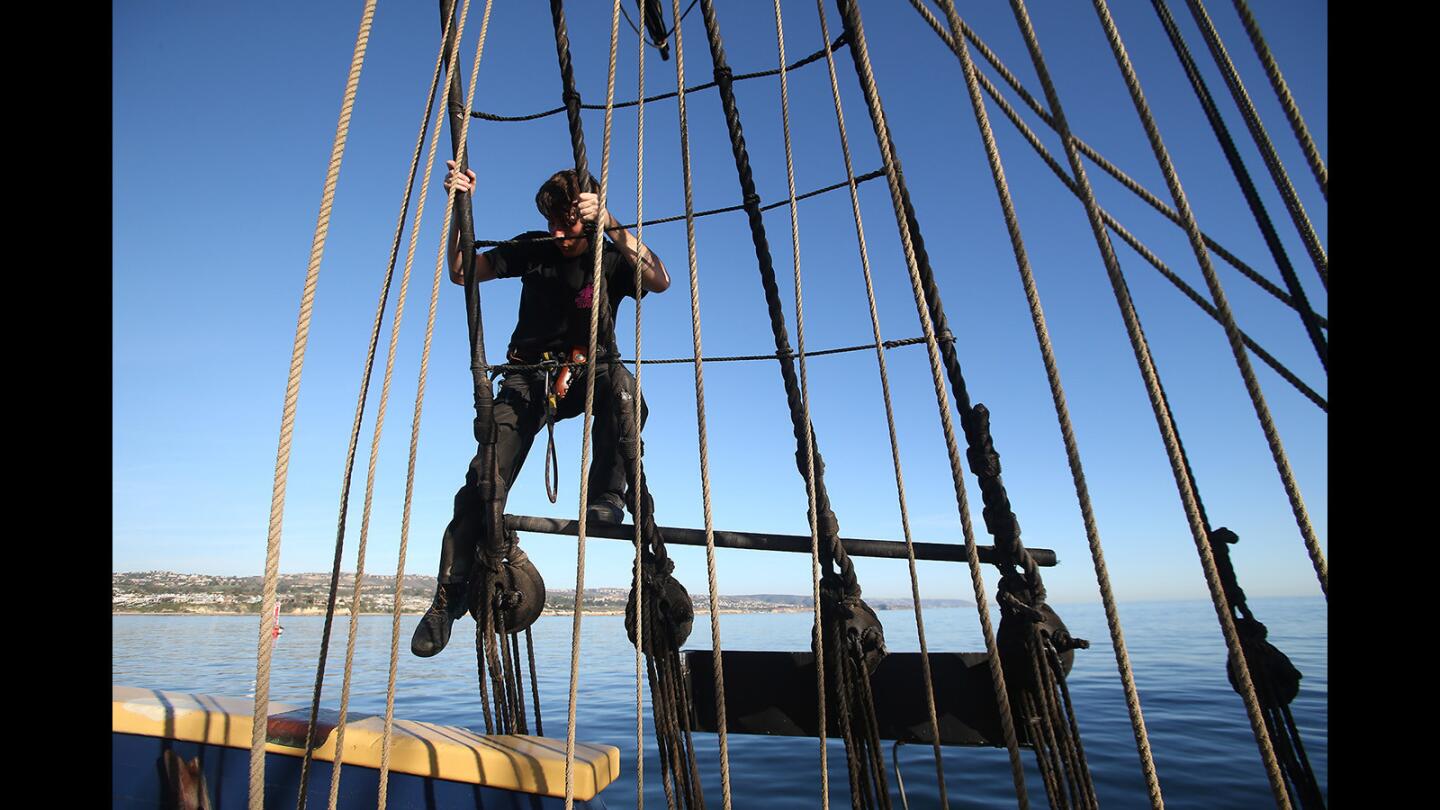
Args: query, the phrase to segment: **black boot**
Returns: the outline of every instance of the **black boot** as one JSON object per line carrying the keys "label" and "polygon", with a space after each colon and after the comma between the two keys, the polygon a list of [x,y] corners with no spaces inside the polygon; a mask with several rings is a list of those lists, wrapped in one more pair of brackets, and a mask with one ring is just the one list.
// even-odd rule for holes
{"label": "black boot", "polygon": [[419,657],[431,657],[443,650],[450,638],[453,622],[466,613],[465,584],[438,585],[434,600],[416,628],[412,637],[411,648],[412,654]]}
{"label": "black boot", "polygon": [[587,519],[598,523],[615,525],[624,522],[625,510],[622,499],[618,494],[606,492],[600,495],[592,500],[587,508]]}

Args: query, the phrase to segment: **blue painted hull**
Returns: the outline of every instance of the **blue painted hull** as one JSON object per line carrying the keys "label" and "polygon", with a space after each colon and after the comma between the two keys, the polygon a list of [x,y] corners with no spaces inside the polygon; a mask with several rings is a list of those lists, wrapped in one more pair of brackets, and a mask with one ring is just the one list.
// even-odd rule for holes
{"label": "blue painted hull", "polygon": [[[248,807],[249,750],[138,735],[112,732],[112,807],[116,810],[157,810],[165,806],[166,778],[161,756],[167,748],[188,762],[198,756],[213,810],[241,810]],[[388,775],[387,810],[451,810],[458,807],[479,810],[551,810],[565,807],[563,798],[549,797],[393,772]],[[265,808],[279,810],[296,807],[302,758],[271,753],[266,758]],[[378,770],[344,765],[341,776],[338,807],[348,810],[378,807]],[[307,808],[327,808],[332,768],[329,762],[312,760],[307,793]],[[577,810],[607,810],[600,796],[573,804]]]}

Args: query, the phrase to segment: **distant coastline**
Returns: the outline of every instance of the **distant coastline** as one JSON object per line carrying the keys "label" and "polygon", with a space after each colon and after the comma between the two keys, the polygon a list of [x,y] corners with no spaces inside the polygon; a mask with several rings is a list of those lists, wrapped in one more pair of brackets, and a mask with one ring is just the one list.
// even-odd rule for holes
{"label": "distant coastline", "polygon": [[[112,616],[188,616],[205,617],[228,616],[259,616],[256,612],[184,610],[163,610],[141,611],[112,610]],[[771,613],[799,613],[812,611],[807,607],[778,607],[767,609],[721,608],[719,615]],[[591,610],[582,608],[582,616],[617,616],[625,614],[623,610],[615,609]],[[280,617],[306,617],[323,616],[325,611],[308,610],[296,612],[281,611]],[[573,616],[572,610],[547,609],[541,615],[550,616]],[[359,616],[392,616],[392,612],[364,611]],[[401,616],[418,618],[424,611],[404,610]],[[708,609],[696,607],[696,616],[709,614]],[[336,614],[349,616],[348,608],[343,610],[337,607]]]}
{"label": "distant coastline", "polygon": [[[263,588],[263,578],[148,571],[112,573],[112,615],[195,615],[200,616],[259,615]],[[324,616],[330,593],[328,573],[279,574],[275,592],[281,616]],[[719,614],[793,613],[813,611],[811,595],[752,594],[718,596]],[[359,614],[391,616],[397,592],[394,575],[367,575],[362,579]],[[434,593],[434,578],[427,575],[407,575],[398,588],[402,615],[419,616],[428,608]],[[629,588],[586,588],[583,615],[623,615],[629,595]],[[574,615],[574,589],[550,589],[547,594],[545,615]],[[336,612],[349,615],[354,573],[342,573],[343,586],[337,596]],[[871,598],[865,601],[876,610],[909,609],[914,605],[910,598]],[[972,603],[958,599],[922,599],[923,608],[971,607]],[[709,615],[709,599],[705,593],[691,594],[697,614]]]}

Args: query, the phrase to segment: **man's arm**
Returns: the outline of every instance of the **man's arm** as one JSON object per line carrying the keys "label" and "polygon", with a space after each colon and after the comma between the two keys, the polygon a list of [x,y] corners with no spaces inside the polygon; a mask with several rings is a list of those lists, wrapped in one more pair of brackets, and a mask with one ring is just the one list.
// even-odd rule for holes
{"label": "man's arm", "polygon": [[[463,285],[464,281],[458,217],[451,217],[453,222],[451,248],[447,253],[450,279],[457,285]],[[473,171],[467,169],[464,175],[458,174],[454,160],[448,160],[447,165],[450,169],[443,184],[448,193],[453,187],[461,192],[471,193],[476,185],[476,177]],[[489,281],[497,277],[484,253],[475,255],[474,271],[477,282]]]}
{"label": "man's arm", "polygon": [[[611,237],[613,242],[627,261],[641,269],[641,283],[644,290],[660,293],[668,289],[671,282],[668,272],[659,258],[647,247],[642,248],[637,238],[627,230],[616,226],[619,222],[606,210],[605,215],[605,222],[600,225]],[[578,204],[580,217],[587,221],[594,220],[599,207],[598,196],[592,193],[580,193]],[[644,256],[639,255],[642,249]]]}

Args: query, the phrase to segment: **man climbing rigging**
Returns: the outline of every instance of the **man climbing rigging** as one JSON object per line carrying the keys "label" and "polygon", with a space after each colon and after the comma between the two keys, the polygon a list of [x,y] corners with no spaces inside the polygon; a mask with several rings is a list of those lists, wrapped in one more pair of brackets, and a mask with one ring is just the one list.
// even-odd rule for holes
{"label": "man climbing rigging", "polygon": [[[475,280],[520,277],[522,284],[518,318],[506,355],[511,364],[533,365],[552,358],[561,362],[584,362],[589,351],[593,256],[587,224],[612,237],[603,242],[601,266],[612,316],[624,296],[638,297],[634,285],[635,265],[641,266],[641,295],[668,290],[671,280],[661,261],[606,211],[601,211],[597,194],[584,190],[574,169],[555,173],[539,188],[534,201],[547,222],[547,232],[531,231],[474,257]],[[588,520],[618,524],[623,518],[627,475],[618,445],[622,430],[613,401],[633,397],[634,378],[623,365],[605,362],[614,335],[601,335],[597,338],[597,357],[586,366],[549,372],[537,368],[507,371],[494,401],[495,451],[500,476],[496,496],[502,506],[539,430],[550,420],[560,420],[582,414],[585,406],[585,373],[594,373],[594,456],[590,469]],[[453,622],[468,610],[468,594],[476,545],[483,537],[484,505],[479,489],[481,459],[478,452],[469,466],[465,483],[455,495],[453,516],[443,535],[436,596],[412,636],[412,654],[422,657],[434,656],[447,645]],[[458,172],[452,159],[444,184],[447,190],[471,193],[477,181],[473,171]],[[448,256],[451,281],[464,284],[457,224]],[[640,402],[642,425],[648,409]]]}

